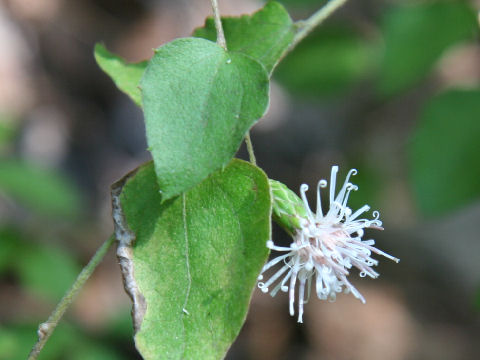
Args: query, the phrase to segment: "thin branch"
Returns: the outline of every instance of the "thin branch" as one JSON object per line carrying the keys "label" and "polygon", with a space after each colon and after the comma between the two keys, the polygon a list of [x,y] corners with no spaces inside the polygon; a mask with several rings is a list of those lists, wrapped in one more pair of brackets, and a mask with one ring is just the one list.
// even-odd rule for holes
{"label": "thin branch", "polygon": [[325,20],[331,15],[339,8],[345,4],[349,0],[330,0],[327,4],[316,12],[306,20],[299,22],[300,28],[294,38],[293,42],[294,46],[305,38],[311,31]]}
{"label": "thin branch", "polygon": [[219,45],[227,51],[227,47],[225,37],[223,30],[220,14],[217,0],[211,0],[212,10],[213,10],[215,26],[217,34],[217,44]]}
{"label": "thin branch", "polygon": [[[215,26],[217,34],[217,44],[221,46],[226,50],[227,50],[226,40],[224,34],[217,0],[211,0],[212,7],[214,15]],[[256,165],[256,159],[254,153],[253,147],[250,136],[250,132],[246,132],[245,141],[247,146],[247,150],[249,155],[250,163]]]}
{"label": "thin branch", "polygon": [[309,34],[319,25],[324,21],[349,0],[330,0],[324,6],[308,18],[309,19],[297,21],[296,24],[298,26],[298,30],[291,43],[281,56],[277,64],[290,52]]}
{"label": "thin branch", "polygon": [[250,132],[247,132],[246,136],[245,137],[245,141],[247,148],[247,149],[249,156],[249,160],[251,164],[256,165],[256,158],[254,152],[253,147],[250,136]]}
{"label": "thin branch", "polygon": [[[311,32],[338,9],[345,4],[349,0],[330,0],[325,5],[306,20],[297,21],[295,24],[298,30],[288,48],[283,53],[275,64],[275,68],[286,55],[290,52]],[[250,161],[252,164],[256,165],[256,161],[249,131],[245,138]],[[212,4],[217,0],[212,0]],[[218,35],[218,28],[216,24]],[[221,28],[221,22],[220,24],[220,30]]]}
{"label": "thin branch", "polygon": [[109,249],[115,240],[115,236],[112,236],[104,242],[78,276],[74,283],[61,300],[46,322],[40,324],[37,332],[38,336],[38,340],[33,347],[28,357],[28,360],[35,360],[60,321],[65,312],[77,295],[80,290],[98,265],[102,260]]}

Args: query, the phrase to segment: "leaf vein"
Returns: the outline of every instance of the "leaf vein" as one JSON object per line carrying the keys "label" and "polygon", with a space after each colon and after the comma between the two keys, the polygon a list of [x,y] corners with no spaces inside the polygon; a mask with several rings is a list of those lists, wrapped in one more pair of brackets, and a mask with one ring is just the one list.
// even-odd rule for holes
{"label": "leaf vein", "polygon": [[187,281],[188,279],[186,294],[184,303],[182,307],[182,325],[183,343],[182,354],[181,358],[184,359],[185,357],[186,344],[185,337],[185,326],[184,319],[186,314],[188,314],[186,307],[188,303],[188,299],[190,294],[191,284],[192,279],[191,278],[189,258],[189,250],[188,231],[187,226],[186,201],[186,197],[185,192],[182,196],[183,207],[182,208],[182,217],[184,229],[185,247],[185,257],[187,272]]}

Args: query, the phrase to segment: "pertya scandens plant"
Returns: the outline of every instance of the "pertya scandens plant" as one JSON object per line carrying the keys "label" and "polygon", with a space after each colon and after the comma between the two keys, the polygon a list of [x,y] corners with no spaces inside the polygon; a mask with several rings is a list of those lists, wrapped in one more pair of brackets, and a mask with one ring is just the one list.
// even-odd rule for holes
{"label": "pertya scandens plant", "polygon": [[[315,214],[311,211],[306,196],[308,187],[305,183],[300,187],[301,199],[279,181],[270,180],[273,198],[273,213],[276,221],[292,235],[293,241],[289,247],[276,246],[270,239],[266,244],[269,249],[288,253],[274,258],[263,267],[259,278],[258,287],[265,293],[269,292],[273,298],[279,291],[289,292],[289,307],[290,315],[294,315],[295,290],[297,278],[299,282],[298,307],[298,322],[303,322],[303,306],[309,299],[313,280],[315,281],[316,293],[319,299],[334,301],[338,292],[350,292],[365,304],[365,299],[347,278],[352,267],[356,267],[360,272],[360,277],[369,276],[374,279],[380,275],[371,268],[379,262],[371,257],[372,252],[386,257],[398,263],[398,259],[374,247],[375,241],[371,239],[363,240],[364,229],[372,229],[383,230],[378,211],[373,211],[374,219],[358,219],[363,214],[371,209],[367,204],[354,212],[347,205],[350,192],[358,190],[358,187],[350,182],[350,177],[358,172],[355,168],[350,170],[340,191],[336,195],[336,181],[338,166],[333,166],[331,172],[329,195],[329,211],[322,212],[321,189],[327,187],[327,180],[319,180],[317,187],[317,206]],[[263,273],[279,263],[284,265],[265,282]],[[269,288],[280,279],[274,288]],[[305,300],[305,287],[307,287],[307,296]]]}
{"label": "pertya scandens plant", "polygon": [[[357,188],[348,181],[355,171],[351,171],[339,193],[335,193],[337,167],[333,168],[330,183],[330,209],[324,213],[321,208],[320,190],[328,184],[323,180],[318,183],[316,214],[311,211],[306,200],[306,184],[301,187],[301,199],[284,185],[269,179],[256,163],[248,131],[267,111],[270,76],[277,65],[303,38],[348,0],[330,0],[307,20],[294,22],[281,4],[271,1],[256,13],[235,18],[220,18],[217,1],[211,0],[214,18],[188,38],[176,39],[158,48],[150,60],[131,65],[98,44],[95,49],[95,57],[99,65],[144,112],[148,144],[154,160],[140,166],[112,186],[112,203],[115,234],[105,242],[82,272],[46,322],[39,326],[38,339],[29,356],[30,360],[36,358],[66,310],[115,239],[118,243],[117,252],[126,291],[132,297],[135,346],[144,359],[176,358],[214,359],[223,357],[241,329],[258,276],[283,260],[284,265],[267,280],[258,284],[265,293],[278,280],[270,294],[274,295],[280,290],[289,291],[290,313],[294,314],[295,289],[298,278],[299,321],[302,321],[306,289],[309,296],[314,278],[319,299],[333,299],[341,291],[352,292],[358,299],[365,300],[346,278],[352,266],[358,268],[361,276],[378,277],[372,266],[378,262],[370,257],[372,252],[397,260],[373,247],[373,240],[362,240],[364,228],[382,228],[377,212],[373,220],[357,219],[368,209],[366,205],[353,213],[347,206],[348,194]],[[270,239],[272,218],[286,229],[295,241],[288,247],[275,246]],[[243,139],[247,145],[250,164],[233,158]],[[265,264],[270,249],[288,252]]]}

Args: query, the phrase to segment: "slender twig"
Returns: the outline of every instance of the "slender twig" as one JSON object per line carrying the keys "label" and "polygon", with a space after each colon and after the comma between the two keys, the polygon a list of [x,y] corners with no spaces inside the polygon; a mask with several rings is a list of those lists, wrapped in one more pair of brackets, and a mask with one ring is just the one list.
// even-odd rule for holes
{"label": "slender twig", "polygon": [[[307,19],[305,20],[298,21],[294,24],[297,26],[297,31],[292,41],[287,49],[283,53],[275,64],[275,68],[285,56],[290,52],[311,32],[338,9],[349,0],[329,0],[327,4],[326,4]],[[250,133],[248,132],[245,138],[251,164],[256,165],[256,160],[253,149],[252,143],[250,137]],[[219,29],[216,24],[218,34]],[[212,7],[213,5],[213,0],[212,1]]]}
{"label": "slender twig", "polygon": [[251,164],[256,165],[256,158],[254,152],[253,147],[250,136],[250,132],[247,132],[246,136],[245,137],[245,141],[247,148],[247,149],[249,156],[249,160]]}
{"label": "slender twig", "polygon": [[349,0],[329,0],[327,4],[326,4],[307,19],[298,21],[294,24],[299,28],[288,48],[284,52],[281,56],[277,64],[290,52],[309,34],[319,25],[324,21],[338,9],[345,4]]}
{"label": "slender twig", "polygon": [[220,14],[217,0],[211,0],[211,3],[214,16],[215,26],[217,34],[217,44],[227,50],[227,47],[225,37],[223,30]]}
{"label": "slender twig", "polygon": [[[215,26],[217,34],[217,44],[221,46],[226,50],[227,50],[226,40],[224,34],[217,0],[211,0],[212,7],[214,15]],[[245,141],[247,149],[249,156],[250,163],[256,165],[256,160],[250,136],[250,132],[246,132]]]}
{"label": "slender twig", "polygon": [[116,238],[112,236],[104,242],[78,276],[77,278],[70,288],[58,304],[54,311],[52,312],[47,321],[39,325],[38,332],[38,340],[33,347],[29,355],[28,360],[36,360],[43,347],[55,329],[67,309],[73,301],[78,293],[90,276],[94,270],[101,261]]}
{"label": "slender twig", "polygon": [[339,8],[349,0],[330,0],[325,6],[320,9],[307,19],[303,21],[299,22],[300,27],[299,30],[295,36],[293,42],[294,46],[304,39],[311,31],[325,20],[331,15]]}

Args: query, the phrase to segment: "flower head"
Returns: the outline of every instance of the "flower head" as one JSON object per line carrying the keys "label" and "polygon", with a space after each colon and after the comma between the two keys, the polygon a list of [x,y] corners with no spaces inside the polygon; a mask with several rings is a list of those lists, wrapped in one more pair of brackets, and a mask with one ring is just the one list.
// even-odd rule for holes
{"label": "flower head", "polygon": [[[317,208],[315,214],[311,211],[306,198],[307,185],[303,184],[300,188],[302,208],[299,209],[300,200],[282,184],[271,181],[274,197],[274,213],[276,217],[292,235],[294,241],[287,247],[276,246],[271,240],[266,243],[270,249],[286,253],[273,259],[264,266],[258,279],[263,280],[262,274],[278,263],[284,264],[268,280],[259,282],[258,287],[265,293],[269,292],[273,297],[280,291],[289,292],[289,314],[294,315],[295,289],[298,278],[298,321],[302,322],[304,305],[309,299],[313,280],[318,299],[334,301],[338,292],[351,293],[365,304],[365,299],[360,293],[347,279],[351,268],[355,267],[360,271],[360,277],[378,278],[379,274],[371,268],[379,263],[371,257],[372,252],[398,262],[398,259],[374,247],[375,242],[371,239],[363,240],[365,228],[383,230],[378,211],[373,211],[373,219],[360,219],[361,215],[371,209],[367,204],[354,212],[346,205],[351,191],[357,191],[357,186],[349,182],[351,176],[358,172],[354,169],[350,170],[340,191],[336,194],[336,178],[339,166],[333,166],[331,172],[329,194],[329,210],[322,212],[321,189],[327,187],[327,180],[320,180],[317,186]],[[276,284],[270,291],[270,285]]]}

